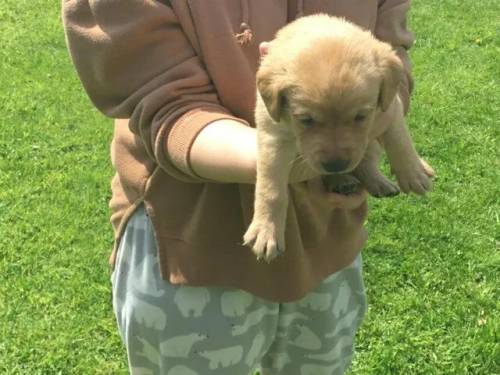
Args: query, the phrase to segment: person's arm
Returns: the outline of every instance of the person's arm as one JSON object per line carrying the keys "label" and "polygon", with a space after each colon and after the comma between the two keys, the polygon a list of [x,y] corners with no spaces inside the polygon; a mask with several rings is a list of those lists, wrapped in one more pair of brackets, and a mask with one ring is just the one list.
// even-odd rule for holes
{"label": "person's arm", "polygon": [[411,62],[408,53],[414,42],[414,35],[407,29],[407,18],[411,3],[411,0],[379,0],[377,17],[375,29],[375,36],[379,39],[392,45],[403,64],[405,72],[404,78],[401,83],[398,95],[402,103],[405,115],[407,114],[410,104],[410,98],[413,88],[413,80],[411,72]]}
{"label": "person's arm", "polygon": [[391,45],[404,65],[404,74],[400,83],[399,90],[390,107],[385,112],[379,111],[374,121],[373,132],[372,136],[378,138],[390,125],[396,121],[402,121],[397,119],[398,114],[406,115],[409,111],[411,94],[413,89],[413,80],[411,72],[411,64],[408,52],[414,41],[414,36],[407,28],[407,15],[410,8],[411,0],[378,0],[378,10],[374,33],[377,38]]}
{"label": "person's arm", "polygon": [[[185,34],[172,7],[166,1],[114,0],[64,0],[63,5],[63,19],[67,41],[72,59],[84,87],[96,107],[109,117],[118,118],[129,118],[130,130],[141,138],[150,157],[175,178],[188,182],[214,182],[255,183],[256,142],[255,131],[244,121],[233,116],[219,103],[215,89],[200,59]],[[311,176],[311,171],[304,173],[295,167],[291,182],[301,181]]]}
{"label": "person's arm", "polygon": [[[257,150],[256,129],[245,126],[240,123],[230,120],[218,120],[205,127],[194,140],[189,156],[192,169],[199,176],[205,179],[222,182],[255,183]],[[289,178],[290,183],[305,181],[318,176],[318,173],[303,162],[293,163]]]}
{"label": "person's arm", "polygon": [[[203,64],[183,30],[175,12],[168,1],[118,0],[63,0],[62,13],[67,42],[73,62],[85,89],[95,106],[106,115],[113,118],[127,118],[132,132],[141,138],[150,157],[171,175],[186,182],[202,182],[207,181],[192,169],[189,153],[196,137],[206,126],[221,120],[230,120],[240,128],[248,125],[244,121],[233,116],[221,105],[211,80]],[[222,145],[218,152],[223,153],[226,145]],[[233,155],[235,164],[242,162]]]}
{"label": "person's arm", "polygon": [[205,127],[196,137],[191,148],[189,156],[191,167],[196,174],[202,178],[222,182],[255,183],[256,173],[256,154],[257,156],[256,130],[252,128],[231,120],[218,120]]}

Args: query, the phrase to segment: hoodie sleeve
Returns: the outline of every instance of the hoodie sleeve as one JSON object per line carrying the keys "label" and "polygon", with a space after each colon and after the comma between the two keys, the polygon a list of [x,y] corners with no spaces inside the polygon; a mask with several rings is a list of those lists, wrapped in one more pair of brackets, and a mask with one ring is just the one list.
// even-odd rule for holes
{"label": "hoodie sleeve", "polygon": [[409,10],[411,1],[409,0],[379,0],[377,19],[375,30],[376,37],[392,45],[403,63],[406,71],[405,79],[402,83],[399,94],[404,106],[405,115],[408,111],[410,102],[410,95],[413,89],[413,81],[411,73],[411,63],[409,58],[408,51],[414,43],[414,36],[407,28],[407,14]]}
{"label": "hoodie sleeve", "polygon": [[215,89],[201,61],[184,33],[176,16],[168,1],[138,0],[63,0],[62,13],[67,42],[72,59],[85,90],[96,107],[106,115],[113,118],[128,118],[131,131],[142,139],[150,157],[170,174],[184,181],[195,182],[205,181],[195,174],[190,166],[188,157],[191,146],[198,133],[208,124],[219,119],[230,118],[244,123],[244,121],[233,117],[219,102]]}

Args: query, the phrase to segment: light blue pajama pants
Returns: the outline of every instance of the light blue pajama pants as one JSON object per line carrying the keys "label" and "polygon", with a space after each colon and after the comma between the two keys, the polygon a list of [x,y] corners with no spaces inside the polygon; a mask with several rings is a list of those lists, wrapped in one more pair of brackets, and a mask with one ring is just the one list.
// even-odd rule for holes
{"label": "light blue pajama pants", "polygon": [[129,220],[120,244],[115,271],[112,276],[113,292],[113,305],[120,333],[127,350],[131,374],[202,375],[248,375],[259,369],[263,375],[336,375],[344,373],[351,361],[355,333],[365,313],[366,301],[359,257],[349,266],[325,279],[317,288],[302,299],[291,303],[274,303],[257,297],[238,289],[218,287],[193,287],[174,285],[161,279],[157,257],[157,251],[151,221],[141,205]]}

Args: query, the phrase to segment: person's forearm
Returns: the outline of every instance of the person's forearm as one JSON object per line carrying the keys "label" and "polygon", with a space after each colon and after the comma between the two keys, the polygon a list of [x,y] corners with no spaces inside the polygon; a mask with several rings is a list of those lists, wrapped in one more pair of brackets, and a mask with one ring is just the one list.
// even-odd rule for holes
{"label": "person's forearm", "polygon": [[191,166],[195,173],[203,178],[220,182],[235,183],[255,183],[256,173],[256,157],[257,153],[256,130],[233,120],[226,119],[216,121],[208,125],[198,134],[191,148],[189,156]]}
{"label": "person's forearm", "polygon": [[[256,129],[248,127],[236,121],[227,119],[216,121],[208,125],[198,134],[191,148],[189,156],[191,167],[198,176],[210,180],[229,183],[245,183],[254,184],[256,179],[257,141],[257,134]],[[318,176],[306,163],[295,163],[292,167],[289,182],[293,183],[303,181]]]}

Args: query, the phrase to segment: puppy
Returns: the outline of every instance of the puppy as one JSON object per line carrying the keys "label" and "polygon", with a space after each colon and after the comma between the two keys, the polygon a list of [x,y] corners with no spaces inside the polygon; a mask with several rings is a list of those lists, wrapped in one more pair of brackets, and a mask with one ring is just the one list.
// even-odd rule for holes
{"label": "puppy", "polygon": [[[345,20],[325,15],[315,15],[298,19],[281,29],[271,43],[257,73],[257,101],[255,115],[258,145],[256,186],[253,219],[243,239],[258,257],[270,261],[285,250],[284,233],[288,200],[287,187],[290,169],[296,158],[301,158],[320,174],[328,174],[328,185],[334,190],[345,193],[356,191],[361,184],[375,197],[392,196],[399,193],[399,189],[379,171],[377,138],[381,139],[400,188],[406,193],[411,191],[421,195],[431,189],[432,169],[419,159],[405,124],[401,107],[392,102],[399,100],[396,94],[404,73],[402,63],[389,45],[378,40],[370,33]],[[395,121],[384,129],[376,129],[372,126],[377,113],[392,110]]]}

